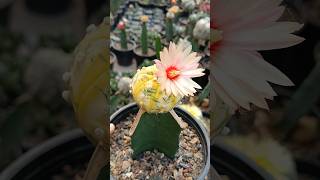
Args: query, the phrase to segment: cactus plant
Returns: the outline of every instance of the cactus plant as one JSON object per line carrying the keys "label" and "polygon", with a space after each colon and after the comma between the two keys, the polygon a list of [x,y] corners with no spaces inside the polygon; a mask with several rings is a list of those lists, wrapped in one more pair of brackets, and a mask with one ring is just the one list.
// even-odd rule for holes
{"label": "cactus plant", "polygon": [[78,124],[83,130],[86,135],[96,146],[95,152],[90,161],[83,180],[96,179],[99,175],[100,171],[107,163],[108,159],[104,159],[103,157],[108,157],[109,152],[109,148],[107,148],[107,142],[109,138],[109,134],[106,121],[106,117],[108,116],[108,105],[106,95],[108,90],[109,78],[109,64],[108,60],[109,56],[109,48],[105,45],[108,41],[109,23],[109,19],[105,18],[103,22],[97,27],[92,25],[87,28],[87,33],[83,40],[79,44],[75,50],[75,60],[70,72],[65,73],[63,78],[68,85],[69,89],[63,92],[63,97],[68,101],[72,103]]}
{"label": "cactus plant", "polygon": [[[203,69],[197,68],[199,66],[193,66],[184,70],[183,66],[179,65],[185,63],[181,60],[188,57],[191,63],[197,64],[199,57],[195,57],[192,55],[188,55],[191,51],[191,46],[184,43],[180,43],[176,46],[174,43],[170,43],[169,51],[167,48],[160,52],[160,60],[156,60],[156,65],[145,67],[137,71],[132,81],[131,90],[133,97],[140,107],[139,112],[138,112],[129,132],[129,134],[132,138],[133,158],[137,157],[141,152],[152,149],[157,149],[169,157],[173,158],[179,146],[179,135],[182,129],[188,126],[175,112],[173,109],[184,96],[192,96],[197,91],[193,88],[202,88],[190,79],[190,77],[198,77],[203,75]],[[179,79],[185,83],[180,86],[177,79],[185,70],[189,70],[197,73],[188,75],[188,77],[181,76]],[[186,55],[176,62],[173,57],[182,52]],[[166,63],[166,69],[162,63]],[[182,67],[181,70],[177,67]],[[177,86],[172,85],[177,83]]]}
{"label": "cactus plant", "polygon": [[117,27],[118,30],[120,30],[120,44],[122,49],[128,49],[128,45],[126,44],[128,44],[127,40],[126,29],[125,23],[123,21],[119,22],[119,23]]}
{"label": "cactus plant", "polygon": [[160,57],[160,52],[162,48],[162,44],[161,41],[160,36],[157,36],[155,39],[155,45],[156,55],[159,60]]}
{"label": "cactus plant", "polygon": [[140,19],[142,24],[141,39],[141,44],[142,52],[143,54],[147,54],[148,52],[148,39],[147,24],[146,24],[148,20],[148,16],[142,16]]}
{"label": "cactus plant", "polygon": [[171,13],[167,13],[166,26],[165,31],[166,29],[166,39],[168,42],[172,40],[173,39],[174,31],[173,21],[174,15]]}
{"label": "cactus plant", "polygon": [[176,14],[180,12],[180,8],[177,6],[172,6],[172,7],[168,9],[168,11],[166,15],[166,39],[169,43],[173,38],[174,34],[174,20],[176,16]]}

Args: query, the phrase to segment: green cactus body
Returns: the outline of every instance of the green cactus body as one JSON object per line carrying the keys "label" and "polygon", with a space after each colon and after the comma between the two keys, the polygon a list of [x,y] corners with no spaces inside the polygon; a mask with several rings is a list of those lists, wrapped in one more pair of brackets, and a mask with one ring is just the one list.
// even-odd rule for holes
{"label": "green cactus body", "polygon": [[158,37],[160,36],[156,37],[155,41],[155,45],[156,55],[159,60],[160,58],[160,51],[162,50],[162,46],[160,37]]}
{"label": "green cactus body", "polygon": [[190,42],[191,40],[192,47],[192,51],[197,52],[199,51],[199,46],[196,39],[192,37],[191,36]]}
{"label": "green cactus body", "polygon": [[190,36],[191,38],[193,35],[193,31],[195,24],[191,22],[191,23],[188,24],[186,30],[186,35]]}
{"label": "green cactus body", "polygon": [[135,132],[132,137],[132,141],[133,157],[134,159],[138,158],[140,154],[148,150],[156,149],[161,152],[165,154],[168,158],[174,159],[176,153],[177,153],[179,146],[179,136],[182,130],[177,123],[170,113],[162,113],[154,114],[144,113],[142,116],[137,128]]}
{"label": "green cactus body", "polygon": [[121,48],[124,49],[128,49],[127,42],[127,38],[125,29],[124,29],[120,31],[120,40]]}
{"label": "green cactus body", "polygon": [[173,26],[173,20],[169,18],[167,19],[166,32],[166,38],[169,43],[173,38],[174,31]]}
{"label": "green cactus body", "polygon": [[147,30],[147,26],[145,22],[142,23],[141,39],[141,44],[142,52],[143,54],[147,54],[148,52],[148,41],[147,37],[148,35]]}

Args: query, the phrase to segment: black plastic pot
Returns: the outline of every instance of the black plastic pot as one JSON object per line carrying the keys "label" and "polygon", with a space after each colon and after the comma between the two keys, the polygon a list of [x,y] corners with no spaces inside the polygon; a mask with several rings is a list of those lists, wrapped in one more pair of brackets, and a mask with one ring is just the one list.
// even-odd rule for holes
{"label": "black plastic pot", "polygon": [[110,68],[112,69],[114,64],[117,60],[116,55],[112,52],[110,52]]}
{"label": "black plastic pot", "polygon": [[148,3],[144,3],[143,1],[139,0],[137,0],[138,5],[141,7],[145,8],[146,9],[150,9],[155,8],[154,4],[152,2]]}
{"label": "black plastic pot", "polygon": [[134,50],[134,56],[137,62],[137,66],[141,65],[145,59],[152,60],[156,59],[156,53],[154,49],[149,47],[148,48],[148,52],[149,50],[153,52],[153,53],[148,54],[150,55],[144,54],[141,52],[141,46],[136,46],[136,48]]}
{"label": "black plastic pot", "polygon": [[131,65],[133,61],[134,55],[133,51],[136,45],[133,41],[129,41],[131,42],[128,42],[128,49],[124,49],[120,48],[120,45],[116,43],[112,43],[112,49],[117,58],[117,61],[119,65],[124,66],[129,66]]}
{"label": "black plastic pot", "polygon": [[71,6],[72,0],[25,0],[26,7],[30,10],[37,13],[50,15],[57,14],[67,11]]}
{"label": "black plastic pot", "polygon": [[[204,149],[204,154],[205,160],[204,158],[205,163],[204,167],[199,177],[198,176],[198,180],[204,180],[205,178],[208,174],[210,166],[210,145],[209,136],[205,128],[195,120],[186,112],[180,108],[174,108],[175,112],[181,117],[183,118],[188,125],[194,128],[200,139],[200,141]],[[130,114],[135,114],[138,112],[139,108],[136,103],[133,103],[123,107],[117,111],[110,117],[110,121],[115,124],[117,124],[121,121],[126,119]]]}
{"label": "black plastic pot", "polygon": [[94,146],[89,142],[80,129],[76,129],[69,132],[60,135],[53,138],[41,145],[31,150],[14,162],[2,172],[0,176],[0,180],[41,180],[50,179],[55,173],[61,172],[63,165],[76,165],[86,163],[88,162],[94,150]]}
{"label": "black plastic pot", "polygon": [[230,147],[220,143],[215,143],[217,144],[214,144],[210,147],[211,151],[211,165],[216,169],[219,174],[227,175],[230,179],[231,180],[274,180],[274,178],[268,173],[255,164],[255,163],[243,155],[243,154],[236,150]]}

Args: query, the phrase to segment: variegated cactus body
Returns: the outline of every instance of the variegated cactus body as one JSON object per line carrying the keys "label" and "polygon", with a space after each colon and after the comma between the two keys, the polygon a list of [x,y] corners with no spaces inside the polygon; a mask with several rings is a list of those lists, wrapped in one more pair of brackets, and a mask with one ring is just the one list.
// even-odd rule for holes
{"label": "variegated cactus body", "polygon": [[107,115],[108,111],[106,94],[107,90],[107,86],[109,82],[108,77],[109,76],[108,72],[109,64],[108,60],[109,56],[108,40],[109,30],[108,20],[105,18],[104,22],[97,26],[92,25],[87,28],[87,33],[83,40],[79,44],[75,50],[74,55],[74,62],[70,72],[64,74],[64,80],[69,84],[69,89],[63,92],[63,96],[72,103],[75,112],[78,125],[83,129],[85,133],[94,143],[108,138],[105,137],[110,133],[107,133]]}
{"label": "variegated cactus body", "polygon": [[156,74],[157,69],[155,65],[151,65],[153,66],[144,67],[136,73],[134,77],[131,85],[133,98],[138,103],[141,108],[150,113],[163,113],[172,110],[181,99],[182,97],[172,95],[174,94],[167,95],[165,91],[161,89],[159,82],[157,81]]}

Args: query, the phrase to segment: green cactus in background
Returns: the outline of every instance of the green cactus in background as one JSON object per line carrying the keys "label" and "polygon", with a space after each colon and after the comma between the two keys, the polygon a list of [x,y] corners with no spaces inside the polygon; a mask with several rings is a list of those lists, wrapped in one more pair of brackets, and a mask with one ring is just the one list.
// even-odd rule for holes
{"label": "green cactus in background", "polygon": [[146,22],[143,22],[142,24],[141,39],[141,44],[142,52],[143,54],[147,54],[148,52],[148,40],[147,36],[148,38],[147,27]]}
{"label": "green cactus in background", "polygon": [[123,49],[127,49],[128,48],[127,43],[127,38],[125,30],[121,30],[120,34],[120,38],[121,48]]}
{"label": "green cactus in background", "polygon": [[121,21],[117,26],[117,29],[120,30],[120,44],[122,49],[128,49],[127,40],[126,30],[124,22]]}
{"label": "green cactus in background", "polygon": [[166,24],[166,38],[169,43],[173,38],[174,30],[173,24],[173,20],[170,18],[168,18]]}
{"label": "green cactus in background", "polygon": [[162,49],[162,45],[161,41],[160,36],[157,36],[155,40],[155,45],[156,55],[159,60],[160,58],[160,52]]}

